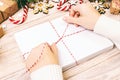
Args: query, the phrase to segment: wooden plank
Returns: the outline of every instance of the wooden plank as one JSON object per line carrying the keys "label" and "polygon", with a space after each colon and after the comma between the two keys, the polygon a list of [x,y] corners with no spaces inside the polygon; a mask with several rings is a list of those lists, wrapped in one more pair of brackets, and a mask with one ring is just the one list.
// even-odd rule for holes
{"label": "wooden plank", "polygon": [[[119,54],[120,52],[117,48],[112,49],[111,51],[105,52],[101,54],[98,56],[97,56],[94,58],[85,62],[78,65],[64,72],[64,78],[67,79],[68,79],[76,75],[88,70],[93,67],[100,64],[101,63],[114,56]],[[71,72],[72,72],[72,73],[71,74]]]}
{"label": "wooden plank", "polygon": [[[120,64],[120,54],[119,53],[110,57],[104,61],[92,67],[87,70],[85,70],[85,71],[75,75],[75,76],[68,79],[69,80],[119,80],[120,78],[119,74],[120,76],[120,66],[119,68]],[[82,69],[81,67],[80,69]]]}

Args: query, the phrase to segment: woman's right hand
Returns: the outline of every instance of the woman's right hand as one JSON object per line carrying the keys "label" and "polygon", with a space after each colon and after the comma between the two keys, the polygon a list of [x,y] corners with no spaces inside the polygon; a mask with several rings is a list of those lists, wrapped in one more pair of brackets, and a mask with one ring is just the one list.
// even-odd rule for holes
{"label": "woman's right hand", "polygon": [[92,3],[86,2],[88,3],[77,4],[79,5],[73,6],[72,7],[69,12],[69,16],[64,17],[64,20],[68,23],[77,24],[75,25],[80,25],[86,28],[86,29],[93,30],[95,25],[97,21],[100,16],[100,14],[95,10],[91,4]]}

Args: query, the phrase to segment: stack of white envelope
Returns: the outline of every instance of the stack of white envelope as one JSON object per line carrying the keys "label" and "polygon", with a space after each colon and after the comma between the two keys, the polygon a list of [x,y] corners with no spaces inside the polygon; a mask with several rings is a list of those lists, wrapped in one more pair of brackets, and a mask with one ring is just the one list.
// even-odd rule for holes
{"label": "stack of white envelope", "polygon": [[[19,47],[23,54],[30,51],[32,48],[40,44],[40,43],[47,42],[50,44],[53,44],[51,43],[59,41],[58,42],[57,44],[58,50],[59,61],[61,66],[62,66],[63,70],[69,69],[70,68],[76,65],[76,63],[78,64],[91,58],[97,56],[97,55],[110,49],[113,48],[113,43],[108,39],[91,31],[85,29],[81,27],[76,27],[72,24],[67,24],[62,18],[64,17],[60,17],[60,18],[40,24],[26,30],[24,30],[15,34],[15,38],[19,46]],[[59,39],[61,38],[62,38],[61,40]],[[26,58],[28,57],[26,56],[25,56]]]}

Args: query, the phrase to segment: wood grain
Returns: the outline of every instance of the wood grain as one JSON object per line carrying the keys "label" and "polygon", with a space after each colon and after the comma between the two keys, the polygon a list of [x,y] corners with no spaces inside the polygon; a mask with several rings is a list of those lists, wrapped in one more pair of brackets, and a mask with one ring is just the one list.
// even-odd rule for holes
{"label": "wood grain", "polygon": [[[0,80],[17,80],[19,79],[24,80],[28,80],[25,78],[23,78],[24,73],[26,68],[25,67],[24,61],[22,55],[16,42],[14,38],[14,34],[19,31],[32,27],[35,25],[39,24],[52,19],[56,18],[65,14],[67,14],[64,12],[56,11],[54,8],[53,12],[52,12],[48,15],[38,14],[40,15],[34,15],[31,13],[31,9],[29,12],[28,18],[26,22],[22,24],[18,25],[11,24],[7,19],[4,23],[1,24],[6,27],[4,28],[5,34],[1,39],[0,37]],[[64,72],[63,73],[66,80],[120,80],[120,51],[115,47],[109,51],[104,52],[97,56],[76,66]],[[15,16],[21,12],[22,10],[19,11],[19,12],[15,14]],[[117,15],[117,19],[119,19]],[[111,16],[110,14],[109,16]],[[113,19],[113,16],[112,17]]]}

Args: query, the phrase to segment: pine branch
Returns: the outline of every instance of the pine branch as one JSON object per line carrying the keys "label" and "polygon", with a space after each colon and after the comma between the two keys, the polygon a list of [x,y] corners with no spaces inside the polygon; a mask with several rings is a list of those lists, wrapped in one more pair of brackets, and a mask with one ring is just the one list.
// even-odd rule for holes
{"label": "pine branch", "polygon": [[34,2],[34,0],[26,0],[29,2]]}
{"label": "pine branch", "polygon": [[27,3],[32,2],[38,2],[40,0],[16,0],[18,4],[18,6],[19,8],[24,7]]}
{"label": "pine branch", "polygon": [[18,4],[19,9],[20,8],[23,7],[27,4],[27,0],[16,0]]}

